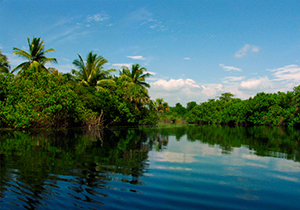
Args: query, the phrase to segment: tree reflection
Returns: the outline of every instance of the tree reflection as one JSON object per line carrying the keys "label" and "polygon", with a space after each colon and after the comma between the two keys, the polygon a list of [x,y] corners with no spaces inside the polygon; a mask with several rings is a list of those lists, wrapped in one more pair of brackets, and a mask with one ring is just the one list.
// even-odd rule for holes
{"label": "tree reflection", "polygon": [[[87,194],[93,193],[93,189],[97,189],[110,188],[109,181],[116,180],[131,184],[142,184],[140,179],[147,170],[148,166],[146,162],[150,148],[147,142],[147,135],[143,130],[127,129],[120,130],[68,130],[53,132],[12,132],[2,131],[0,136],[2,137],[0,144],[1,166],[1,196],[3,198],[6,190],[21,191],[25,188],[24,194],[27,199],[22,198],[19,202],[26,203],[27,208],[43,205],[40,201],[45,193],[49,190],[46,185],[57,186],[57,181],[66,181],[74,184],[70,190],[83,194],[86,202],[92,201]],[[71,176],[71,178],[60,178],[63,176]],[[52,182],[47,184],[45,180],[52,180]],[[89,187],[87,192],[85,187]]]}
{"label": "tree reflection", "polygon": [[223,154],[231,154],[234,148],[247,147],[257,155],[290,159],[299,162],[300,160],[298,149],[300,134],[300,130],[287,130],[275,127],[253,127],[249,128],[241,127],[204,126],[188,125],[174,126],[167,125],[158,127],[122,128],[112,128],[104,130],[95,129],[91,130],[72,130],[35,132],[5,131],[0,131],[0,151],[1,165],[0,178],[1,182],[0,191],[0,197],[5,198],[6,193],[10,192],[18,202],[26,208],[33,208],[44,205],[42,201],[46,195],[50,196],[55,194],[55,189],[59,187],[59,182],[73,183],[67,189],[70,196],[85,202],[101,204],[101,202],[92,199],[93,194],[104,198],[109,195],[96,189],[113,189],[117,187],[111,184],[116,181],[124,183],[127,191],[138,192],[130,186],[137,185],[143,185],[143,177],[148,171],[148,154],[151,150],[160,151],[167,149],[171,136],[179,141],[185,136],[188,141],[197,142],[197,141],[221,148]]}

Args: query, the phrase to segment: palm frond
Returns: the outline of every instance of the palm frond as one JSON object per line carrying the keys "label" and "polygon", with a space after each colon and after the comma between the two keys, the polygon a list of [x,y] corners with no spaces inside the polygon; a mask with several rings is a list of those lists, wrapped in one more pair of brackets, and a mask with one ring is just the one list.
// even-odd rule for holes
{"label": "palm frond", "polygon": [[25,51],[21,49],[17,48],[14,47],[13,50],[14,50],[13,54],[16,55],[21,56],[19,57],[23,57],[30,60],[31,58],[30,54],[29,54]]}

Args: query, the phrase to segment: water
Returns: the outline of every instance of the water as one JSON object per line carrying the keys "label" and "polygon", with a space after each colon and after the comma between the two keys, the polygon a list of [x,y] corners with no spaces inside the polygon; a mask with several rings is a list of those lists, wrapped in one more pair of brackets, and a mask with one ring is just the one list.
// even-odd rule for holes
{"label": "water", "polygon": [[117,128],[105,130],[71,130],[51,132],[42,132],[0,131],[1,184],[0,189],[0,209],[299,209],[300,187],[300,160],[298,149],[300,133],[296,130],[285,130],[281,128],[256,127],[252,128],[235,127],[199,126],[192,125],[181,126],[164,126],[156,127],[126,128]]}

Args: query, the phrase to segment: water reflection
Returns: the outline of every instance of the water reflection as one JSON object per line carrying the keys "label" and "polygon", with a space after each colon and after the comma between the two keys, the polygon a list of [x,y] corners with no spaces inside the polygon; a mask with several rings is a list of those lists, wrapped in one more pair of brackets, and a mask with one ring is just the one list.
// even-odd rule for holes
{"label": "water reflection", "polygon": [[[9,209],[26,208],[32,209],[37,207],[54,208],[84,208],[99,209],[99,206],[111,204],[110,208],[122,208],[122,204],[134,194],[138,197],[147,194],[145,190],[151,186],[151,177],[155,175],[158,180],[171,171],[176,171],[180,174],[175,176],[183,182],[187,176],[197,178],[199,173],[209,181],[216,174],[212,157],[224,157],[221,159],[217,159],[218,167],[223,170],[218,171],[220,177],[232,177],[226,180],[218,181],[218,187],[231,185],[230,179],[236,179],[235,183],[244,182],[247,178],[248,167],[269,169],[272,157],[280,158],[272,168],[273,171],[283,172],[299,172],[299,156],[298,149],[300,132],[296,130],[287,131],[281,128],[254,127],[250,128],[236,127],[232,128],[228,127],[186,125],[177,127],[166,125],[161,127],[119,128],[112,128],[104,130],[74,130],[34,132],[0,131],[0,149],[1,167],[0,176],[1,184],[0,191],[1,205]],[[277,174],[275,178],[291,182],[300,182],[297,177],[284,174]],[[255,196],[246,192],[235,197],[248,200],[258,200]],[[206,168],[200,169],[198,163],[207,164]],[[159,175],[155,173],[156,169],[160,171]],[[285,159],[294,160],[286,163]],[[176,139],[170,143],[170,138]],[[143,203],[139,205],[151,205]],[[182,177],[184,173],[186,177]]]}

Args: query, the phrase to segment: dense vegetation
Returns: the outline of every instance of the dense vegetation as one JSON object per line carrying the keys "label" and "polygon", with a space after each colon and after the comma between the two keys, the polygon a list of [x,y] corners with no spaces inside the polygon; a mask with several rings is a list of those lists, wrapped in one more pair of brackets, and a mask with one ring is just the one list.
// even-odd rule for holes
{"label": "dense vegetation", "polygon": [[289,91],[286,93],[281,92],[275,93],[264,93],[264,92],[256,94],[253,98],[251,97],[247,100],[243,100],[236,98],[232,98],[234,94],[228,93],[223,93],[217,100],[211,99],[198,105],[193,101],[188,103],[186,108],[179,103],[177,103],[175,107],[170,107],[170,112],[163,114],[160,118],[166,121],[185,121],[189,123],[204,124],[216,124],[239,125],[251,125],[249,126],[258,125],[287,126],[291,127],[300,125],[300,85],[293,88],[293,91]]}
{"label": "dense vegetation", "polygon": [[85,60],[78,53],[78,58],[73,61],[75,68],[69,73],[63,74],[53,68],[45,68],[46,63],[56,63],[57,59],[45,57],[47,53],[55,51],[53,48],[46,50],[44,43],[40,38],[33,37],[31,41],[28,37],[29,52],[13,47],[13,53],[27,60],[11,70],[7,57],[0,52],[0,127],[13,128],[37,128],[41,127],[52,128],[57,128],[75,126],[133,125],[142,124],[155,124],[159,121],[177,123],[183,122],[201,124],[255,125],[279,125],[292,127],[300,125],[300,86],[294,87],[293,91],[273,93],[259,93],[255,96],[246,100],[236,99],[232,93],[224,93],[216,99],[210,99],[206,102],[198,104],[194,101],[189,102],[185,108],[178,102],[175,107],[171,107],[161,98],[151,100],[147,90],[151,87],[145,80],[152,75],[147,73],[147,69],[137,64],[132,65],[131,68],[123,67],[119,72],[118,76],[110,74],[118,70],[114,69],[104,70],[104,65],[108,62],[105,58],[90,51]]}
{"label": "dense vegetation", "polygon": [[46,57],[47,53],[55,51],[54,49],[45,49],[44,42],[39,38],[34,37],[31,41],[28,37],[29,53],[19,48],[13,48],[15,54],[22,57],[27,60],[20,64],[15,68],[11,70],[7,57],[0,52],[0,127],[15,128],[37,128],[41,127],[52,128],[57,128],[75,126],[131,125],[138,124],[156,124],[161,110],[160,105],[150,99],[148,92],[149,85],[145,79],[152,75],[147,73],[147,69],[142,67],[138,64],[134,64],[131,69],[124,67],[121,69],[118,76],[110,74],[116,70],[114,69],[104,70],[103,65],[109,61],[93,52],[89,52],[85,61],[78,53],[78,59],[73,60],[73,64],[76,68],[69,73],[63,74],[53,68],[47,68],[44,66],[48,63],[58,62],[55,58],[50,58]]}

